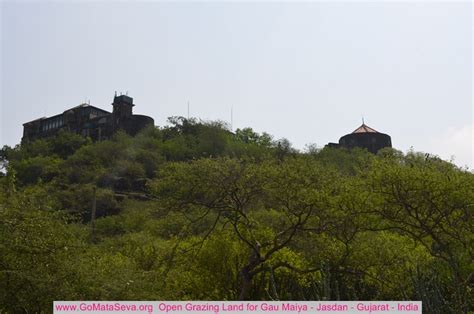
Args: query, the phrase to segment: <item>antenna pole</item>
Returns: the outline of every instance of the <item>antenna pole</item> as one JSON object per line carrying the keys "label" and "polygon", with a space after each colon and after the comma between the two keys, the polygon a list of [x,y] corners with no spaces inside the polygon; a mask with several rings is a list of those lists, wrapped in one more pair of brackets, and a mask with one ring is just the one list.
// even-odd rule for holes
{"label": "antenna pole", "polygon": [[231,106],[231,131],[233,131],[233,106]]}
{"label": "antenna pole", "polygon": [[187,119],[189,120],[190,116],[190,112],[189,114],[190,110],[190,105],[188,100],[187,105]]}

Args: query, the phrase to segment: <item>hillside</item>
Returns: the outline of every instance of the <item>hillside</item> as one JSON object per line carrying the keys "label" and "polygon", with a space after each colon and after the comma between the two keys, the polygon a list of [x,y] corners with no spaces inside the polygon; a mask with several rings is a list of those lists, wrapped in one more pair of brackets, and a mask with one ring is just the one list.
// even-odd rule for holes
{"label": "hillside", "polygon": [[54,300],[421,300],[427,313],[460,313],[474,310],[474,255],[473,244],[474,174],[433,156],[414,152],[404,154],[394,149],[383,149],[376,155],[360,149],[309,149],[305,152],[296,151],[287,140],[275,140],[267,133],[259,134],[248,128],[232,133],[220,122],[203,122],[176,117],[170,119],[170,126],[161,128],[149,127],[134,137],[119,132],[111,140],[95,142],[77,135],[62,132],[57,137],[39,140],[14,147],[2,147],[0,159],[7,171],[0,179],[0,312],[50,312]]}

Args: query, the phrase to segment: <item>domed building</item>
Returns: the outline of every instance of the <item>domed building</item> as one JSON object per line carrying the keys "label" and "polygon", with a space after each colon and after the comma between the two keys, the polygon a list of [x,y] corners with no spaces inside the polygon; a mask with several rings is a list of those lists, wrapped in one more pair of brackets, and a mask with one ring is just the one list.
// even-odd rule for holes
{"label": "domed building", "polygon": [[326,146],[336,148],[342,147],[345,148],[352,148],[357,147],[366,149],[370,152],[375,154],[381,149],[387,147],[392,147],[391,138],[389,135],[379,132],[372,128],[368,126],[363,122],[363,124],[351,133],[343,136],[339,139],[339,143],[330,143]]}

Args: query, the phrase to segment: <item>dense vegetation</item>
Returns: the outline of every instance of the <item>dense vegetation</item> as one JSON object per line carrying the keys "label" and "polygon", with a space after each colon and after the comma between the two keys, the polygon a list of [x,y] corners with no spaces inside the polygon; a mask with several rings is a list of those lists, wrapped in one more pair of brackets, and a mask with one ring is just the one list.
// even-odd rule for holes
{"label": "dense vegetation", "polygon": [[394,149],[384,149],[375,156],[363,150],[317,149],[310,147],[304,152],[296,151],[287,140],[274,141],[271,136],[244,129],[231,133],[221,123],[207,123],[173,117],[169,127],[146,129],[134,138],[120,132],[112,140],[93,143],[88,139],[64,132],[53,138],[2,149],[0,159],[6,171],[0,175],[0,312],[51,312],[53,300],[238,300],[422,300],[426,313],[463,313],[474,310],[473,242],[474,174],[430,155],[411,152],[405,155]]}

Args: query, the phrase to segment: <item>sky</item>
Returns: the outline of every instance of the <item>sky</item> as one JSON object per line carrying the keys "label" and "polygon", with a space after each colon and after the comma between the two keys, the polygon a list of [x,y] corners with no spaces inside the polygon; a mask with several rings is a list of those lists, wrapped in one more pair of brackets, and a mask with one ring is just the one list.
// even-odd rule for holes
{"label": "sky", "polygon": [[0,5],[1,14],[0,111],[0,146],[19,144],[22,134],[22,124],[43,116],[51,116],[84,102],[110,111],[115,91],[134,97],[134,112],[152,116],[158,126],[165,126],[169,116],[186,116],[189,101],[190,116],[205,120],[220,120],[230,122],[233,110],[233,128],[250,127],[259,132],[269,132],[275,139],[286,138],[297,148],[304,149],[307,144],[325,145],[356,129],[364,116],[366,125],[391,136],[394,147],[405,152],[411,149],[437,155],[462,167],[474,168],[473,157],[472,6],[471,2],[278,2],[142,2],[122,1],[24,2],[2,1]]}

